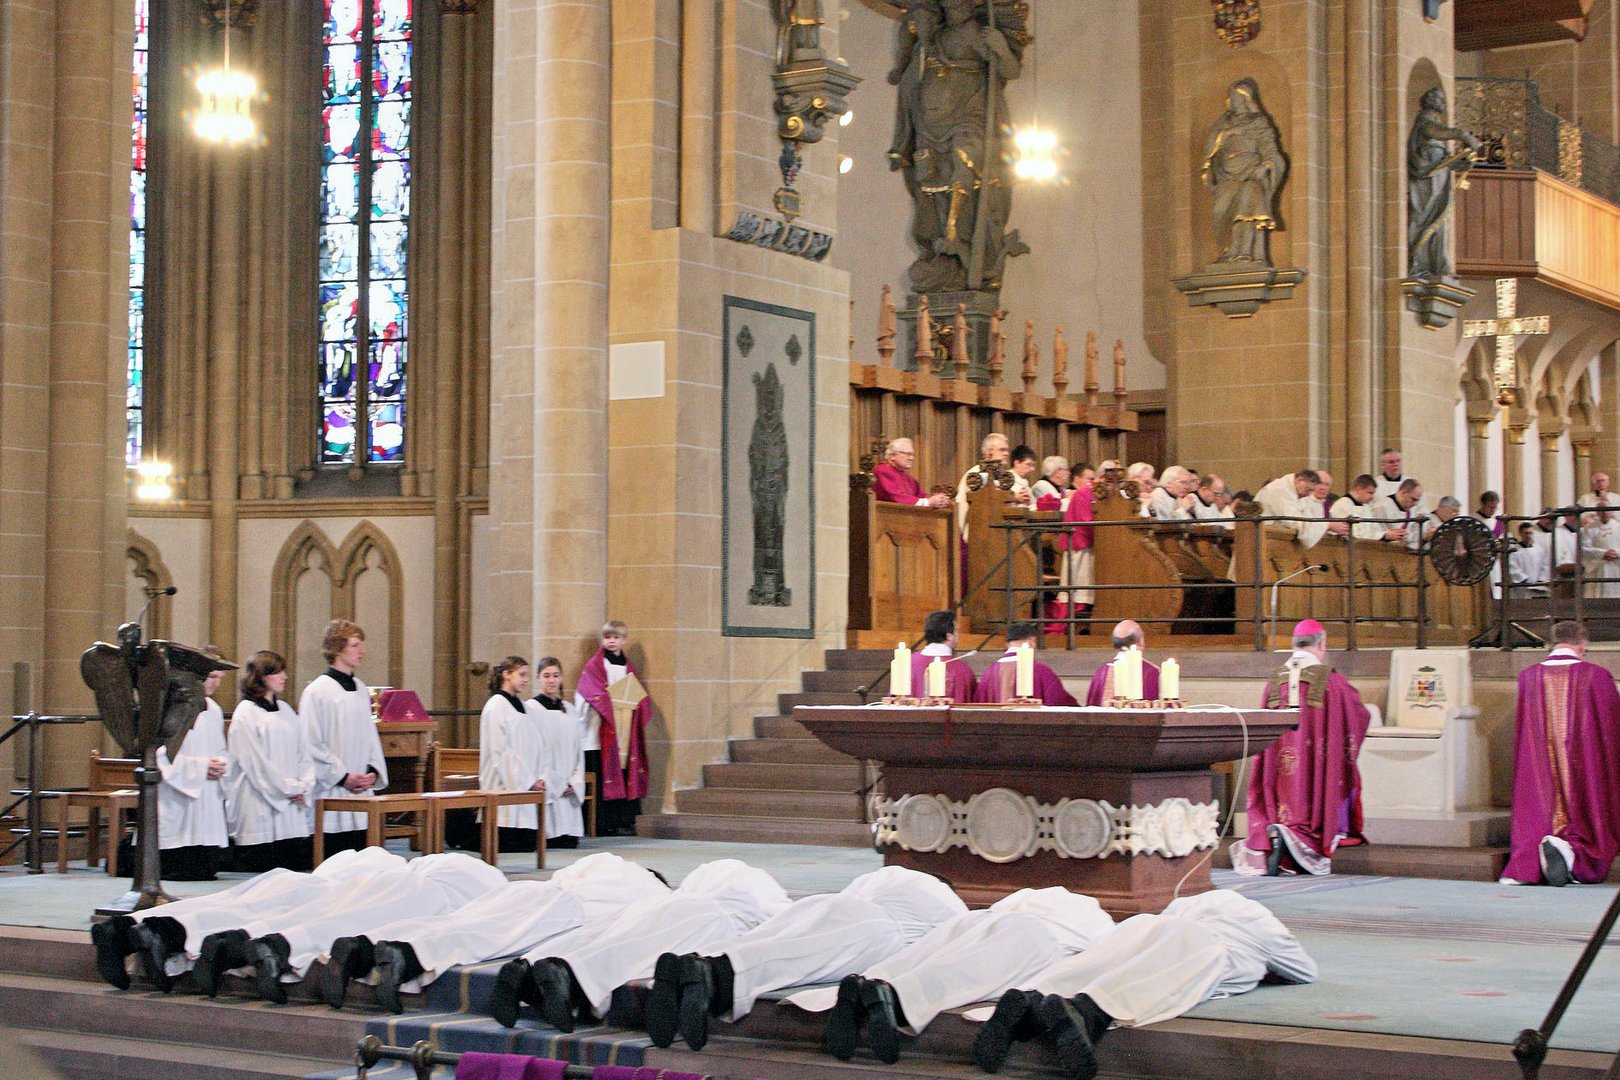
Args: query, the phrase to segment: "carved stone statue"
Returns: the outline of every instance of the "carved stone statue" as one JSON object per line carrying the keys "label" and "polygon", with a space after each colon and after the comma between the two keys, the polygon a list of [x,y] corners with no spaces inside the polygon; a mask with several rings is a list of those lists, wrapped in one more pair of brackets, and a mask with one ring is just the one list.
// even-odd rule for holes
{"label": "carved stone statue", "polygon": [[1221,251],[1218,263],[1255,263],[1271,266],[1267,234],[1277,227],[1276,198],[1288,172],[1288,159],[1282,151],[1276,125],[1260,103],[1257,83],[1248,77],[1231,84],[1227,108],[1209,131],[1200,175],[1206,187],[1214,196],[1213,219],[1216,241]]}
{"label": "carved stone statue", "polygon": [[791,590],[785,586],[785,507],[789,484],[789,449],[783,418],[783,389],[774,363],[768,363],[763,374],[755,373],[753,379],[756,391],[756,413],[748,450],[754,538],[753,551],[753,584],[748,593],[748,604],[758,606],[786,607],[791,605]]}
{"label": "carved stone statue", "polygon": [[1006,120],[1005,84],[1021,74],[1022,39],[992,25],[993,17],[978,0],[912,0],[899,24],[894,67],[887,78],[899,89],[893,144],[889,153],[891,169],[902,171],[914,205],[912,236],[920,254],[909,270],[915,291],[998,290],[1006,257],[1028,251],[1015,232],[1006,232],[1011,203],[1010,175],[1003,161],[1003,126]]}
{"label": "carved stone statue", "polygon": [[[1452,210],[1452,174],[1469,171],[1482,144],[1471,132],[1447,125],[1447,99],[1443,87],[1433,87],[1421,97],[1420,110],[1410,131],[1407,146],[1408,194],[1408,279],[1431,283],[1455,279],[1450,250],[1450,221]],[[1463,143],[1462,149],[1451,149],[1453,141]]]}
{"label": "carved stone statue", "polygon": [[130,893],[101,911],[129,912],[154,906],[172,899],[163,892],[158,869],[159,840],[157,787],[161,779],[155,757],[158,747],[165,747],[172,760],[205,704],[202,682],[212,671],[233,669],[235,665],[209,656],[189,646],[163,641],[142,642],[139,623],[121,625],[117,645],[97,641],[81,657],[81,676],[94,695],[104,725],[126,755],[142,759],[135,773],[140,789],[136,870]]}
{"label": "carved stone statue", "polygon": [[821,59],[819,33],[824,21],[821,10],[821,0],[773,0],[778,28],[776,62],[779,67],[786,66],[802,59]]}

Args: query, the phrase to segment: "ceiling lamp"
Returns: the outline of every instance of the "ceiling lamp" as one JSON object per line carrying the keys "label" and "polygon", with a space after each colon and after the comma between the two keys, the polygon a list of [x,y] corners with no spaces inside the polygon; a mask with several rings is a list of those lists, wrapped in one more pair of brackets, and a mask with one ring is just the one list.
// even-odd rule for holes
{"label": "ceiling lamp", "polygon": [[172,499],[173,491],[170,482],[172,470],[168,464],[153,460],[143,460],[136,468],[138,480],[135,490],[135,497],[142,502],[164,502]]}
{"label": "ceiling lamp", "polygon": [[257,129],[251,114],[251,105],[257,94],[256,80],[246,72],[232,71],[230,46],[231,24],[230,0],[224,0],[224,38],[222,67],[201,73],[196,83],[201,100],[199,109],[193,120],[193,131],[202,140],[224,145],[239,145],[256,139]]}

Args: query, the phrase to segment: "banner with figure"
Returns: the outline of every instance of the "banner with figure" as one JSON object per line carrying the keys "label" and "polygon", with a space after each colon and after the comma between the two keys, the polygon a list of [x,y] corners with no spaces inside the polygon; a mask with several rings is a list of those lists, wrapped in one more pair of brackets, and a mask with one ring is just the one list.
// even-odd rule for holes
{"label": "banner with figure", "polygon": [[815,314],[727,295],[724,299],[722,426],[722,631],[728,636],[813,637],[815,610],[814,418],[815,414]]}

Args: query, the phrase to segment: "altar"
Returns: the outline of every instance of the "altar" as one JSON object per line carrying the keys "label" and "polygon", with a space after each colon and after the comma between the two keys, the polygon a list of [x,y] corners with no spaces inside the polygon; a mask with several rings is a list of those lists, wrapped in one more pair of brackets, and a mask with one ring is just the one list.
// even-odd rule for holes
{"label": "altar", "polygon": [[921,707],[797,706],[793,717],[830,748],[880,764],[883,793],[874,799],[875,840],[887,863],[941,875],[970,906],[984,907],[1018,889],[1060,886],[1093,896],[1114,916],[1160,911],[1175,897],[1210,890],[1212,849],[1221,841],[1212,765],[1258,754],[1298,722],[1298,710],[1212,710],[1172,708]]}

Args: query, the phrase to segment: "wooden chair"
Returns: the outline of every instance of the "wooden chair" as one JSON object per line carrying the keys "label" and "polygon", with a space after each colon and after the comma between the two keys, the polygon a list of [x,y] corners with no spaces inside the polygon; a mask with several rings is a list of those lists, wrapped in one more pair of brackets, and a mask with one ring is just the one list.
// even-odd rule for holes
{"label": "wooden chair", "polygon": [[133,831],[133,823],[126,824],[126,816],[137,811],[138,801],[134,772],[140,760],[131,758],[103,758],[97,750],[90,751],[89,790],[64,792],[57,795],[58,817],[58,873],[68,872],[69,812],[75,807],[83,807],[88,811],[85,831],[87,868],[97,865],[102,830],[101,823],[103,811],[107,816],[106,874],[116,875],[117,846],[126,831]]}
{"label": "wooden chair", "polygon": [[[430,750],[429,765],[429,788],[434,791],[452,791],[475,790],[479,788],[479,749],[447,747],[435,743]],[[585,777],[585,790],[582,804],[586,821],[586,835],[596,837],[596,774],[587,773]]]}

